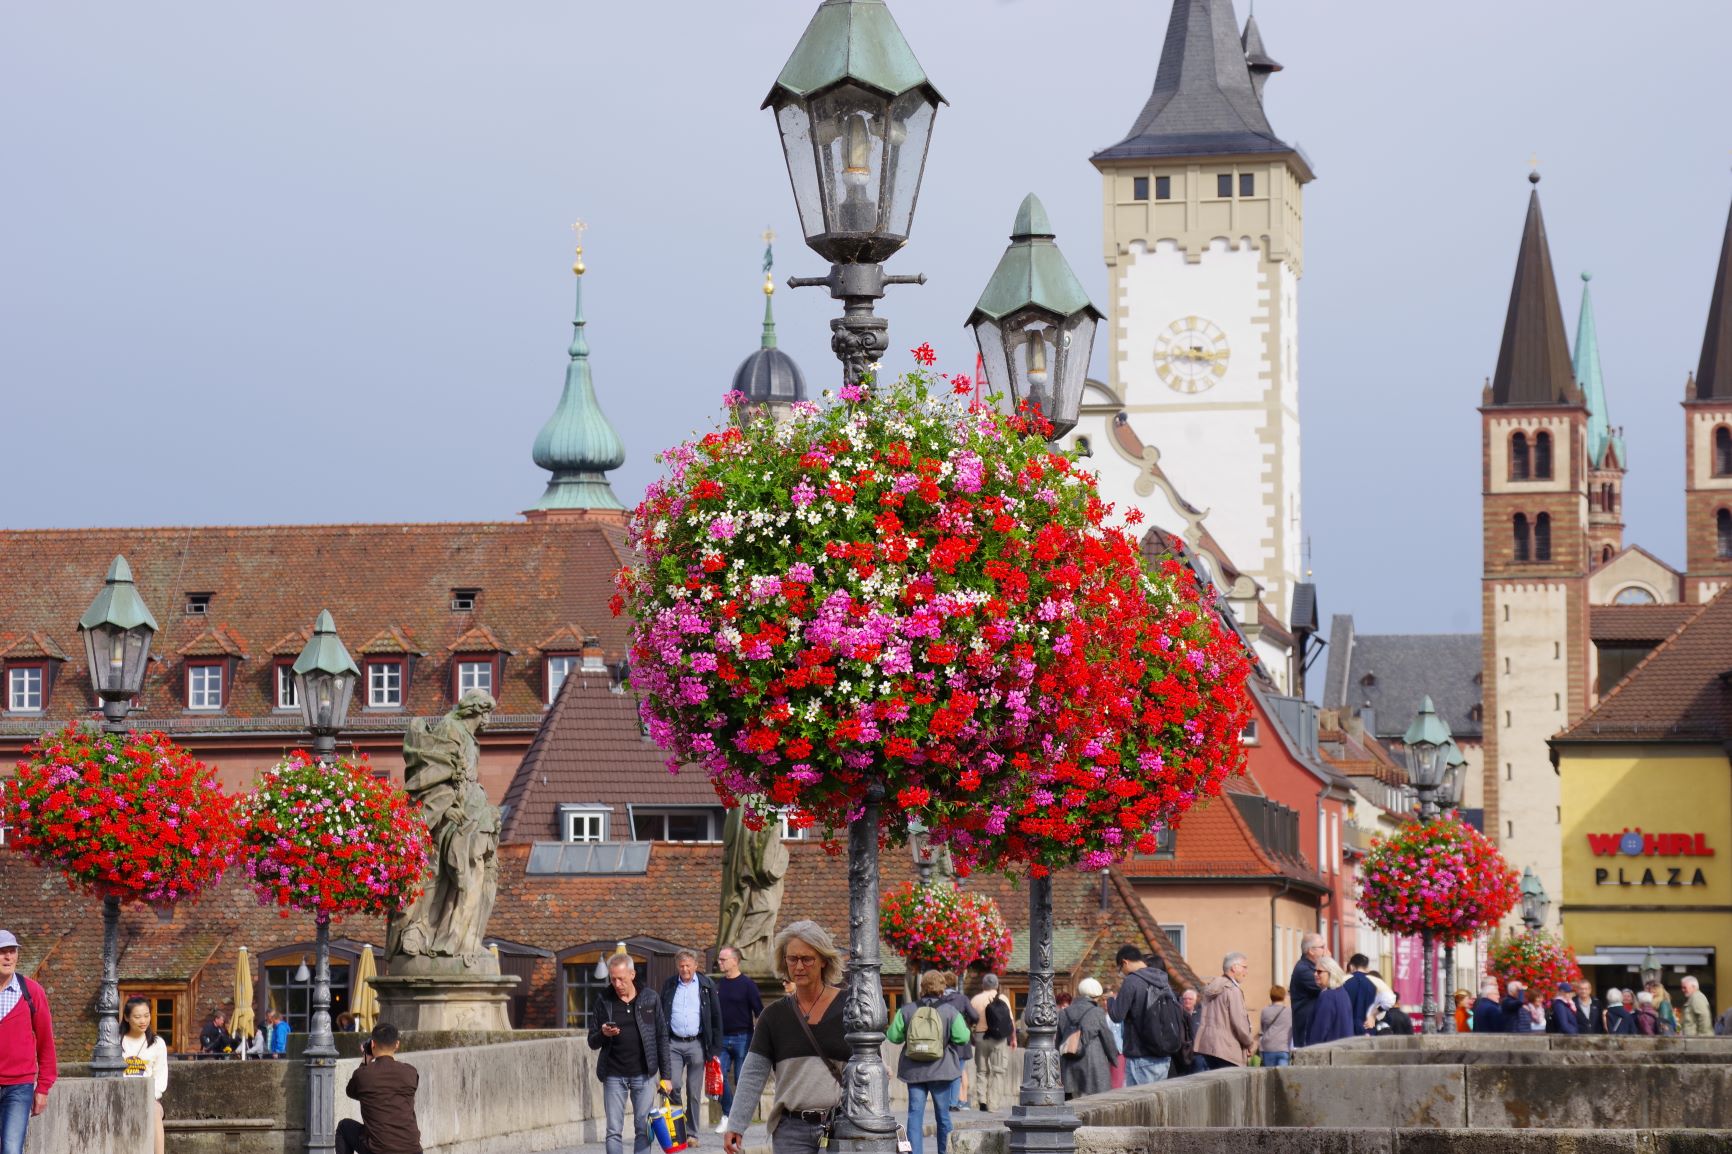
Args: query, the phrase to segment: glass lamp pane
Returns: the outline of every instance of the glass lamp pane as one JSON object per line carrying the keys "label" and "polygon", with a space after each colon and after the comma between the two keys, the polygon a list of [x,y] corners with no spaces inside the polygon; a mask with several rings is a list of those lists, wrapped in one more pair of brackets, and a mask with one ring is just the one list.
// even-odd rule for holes
{"label": "glass lamp pane", "polygon": [[1003,395],[1015,403],[1015,398],[1002,327],[1000,323],[989,318],[983,318],[973,325],[989,391]]}
{"label": "glass lamp pane", "polygon": [[1057,345],[1057,365],[1054,375],[1052,411],[1049,415],[1055,427],[1054,439],[1076,426],[1097,327],[1096,319],[1086,311],[1066,319],[1060,327]]}
{"label": "glass lamp pane", "polygon": [[333,728],[340,729],[345,725],[358,675],[351,673],[339,673],[332,676],[332,701],[330,723]]}
{"label": "glass lamp pane", "polygon": [[817,98],[813,103],[814,141],[819,147],[820,183],[824,190],[826,231],[836,238],[864,238],[879,231],[885,152],[885,101],[853,85],[843,85]]}
{"label": "glass lamp pane", "polygon": [[312,732],[329,729],[333,703],[332,690],[332,675],[319,671],[296,674],[297,693],[305,724]]}
{"label": "glass lamp pane", "polygon": [[778,108],[776,114],[789,174],[803,233],[809,243],[824,235],[824,198],[821,193],[818,165],[821,148],[813,138],[810,118],[804,103],[787,103]]}
{"label": "glass lamp pane", "polygon": [[884,232],[902,242],[909,234],[923,173],[936,107],[922,90],[913,90],[896,99],[890,109],[889,158],[886,166],[884,202],[888,208],[884,222]]}

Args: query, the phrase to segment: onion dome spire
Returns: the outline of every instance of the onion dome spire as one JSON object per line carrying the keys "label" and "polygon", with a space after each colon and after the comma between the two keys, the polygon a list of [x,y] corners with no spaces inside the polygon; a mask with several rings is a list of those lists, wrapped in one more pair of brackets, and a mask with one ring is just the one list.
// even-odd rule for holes
{"label": "onion dome spire", "polygon": [[[623,443],[602,412],[594,391],[582,308],[583,246],[577,243],[572,270],[576,278],[574,331],[564,389],[556,409],[538,433],[533,446],[533,459],[538,466],[552,473],[546,490],[531,510],[621,510],[625,508],[612,490],[605,473],[621,466],[626,458]],[[572,226],[580,239],[586,226],[580,221]]]}

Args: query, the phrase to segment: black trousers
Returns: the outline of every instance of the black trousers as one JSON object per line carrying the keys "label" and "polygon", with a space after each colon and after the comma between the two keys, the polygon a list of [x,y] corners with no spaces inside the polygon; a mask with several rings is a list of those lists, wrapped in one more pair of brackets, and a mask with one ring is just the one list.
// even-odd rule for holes
{"label": "black trousers", "polygon": [[345,1119],[338,1122],[335,1134],[335,1148],[338,1154],[373,1154],[368,1142],[365,1128],[362,1123],[353,1119]]}

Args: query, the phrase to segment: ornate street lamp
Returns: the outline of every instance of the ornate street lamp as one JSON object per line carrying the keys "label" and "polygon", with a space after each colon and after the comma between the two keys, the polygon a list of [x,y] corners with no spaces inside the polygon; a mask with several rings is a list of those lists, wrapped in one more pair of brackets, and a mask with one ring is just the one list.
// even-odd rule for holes
{"label": "ornate street lamp", "polygon": [[[77,628],[83,635],[91,683],[102,704],[105,732],[124,734],[131,705],[142,689],[157,623],[137,591],[128,562],[118,554],[109,567],[103,588],[80,619]],[[103,934],[102,976],[96,1004],[97,1038],[91,1061],[93,1075],[99,1078],[121,1077],[125,1066],[120,1047],[118,962],[121,904],[118,896],[103,896]]]}
{"label": "ornate street lamp", "polygon": [[1551,902],[1539,877],[1532,867],[1528,866],[1524,870],[1520,883],[1520,901],[1521,919],[1530,931],[1538,931],[1545,923]]}
{"label": "ornate street lamp", "polygon": [[[1450,737],[1449,726],[1437,715],[1431,698],[1425,695],[1418,713],[1403,737],[1410,779],[1420,799],[1420,818],[1430,820],[1438,814],[1435,796],[1445,778]],[[1423,1014],[1426,1032],[1439,1031],[1436,968],[1438,960],[1434,953],[1434,934],[1429,929],[1422,931],[1423,969]]]}
{"label": "ornate street lamp", "polygon": [[[1452,738],[1445,743],[1444,758],[1444,776],[1435,796],[1438,809],[1442,812],[1454,811],[1459,805],[1467,760],[1457,744]],[[1441,1033],[1456,1033],[1453,997],[1456,978],[1455,939],[1445,942],[1443,954],[1443,984],[1441,1002]]]}
{"label": "ornate street lamp", "polygon": [[[1097,326],[1102,318],[1056,245],[1054,231],[1039,199],[1031,192],[1020,205],[1009,244],[966,324],[974,329],[988,383],[996,391],[1008,391],[1016,404],[1034,403],[1052,425],[1054,440],[1075,427]],[[1056,1035],[1057,1008],[1054,991],[1052,884],[1050,875],[1029,878],[1030,924],[1027,1009],[1028,1039],[1018,1103],[1011,1112],[1009,1148],[1015,1154],[1053,1154],[1073,1150],[1079,1120],[1065,1102]]]}
{"label": "ornate street lamp", "polygon": [[[310,639],[293,665],[297,695],[307,727],[314,737],[314,757],[326,767],[334,762],[337,735],[344,725],[359,671],[337,633],[331,613],[321,610]],[[316,919],[315,960],[308,1044],[303,1052],[308,1084],[306,1150],[311,1154],[334,1149],[335,1111],[335,1065],[338,1055],[332,1030],[328,916],[321,913]],[[297,973],[298,981],[305,970],[305,962]]]}
{"label": "ornate street lamp", "polygon": [[762,106],[774,111],[805,241],[832,266],[826,278],[790,278],[790,287],[825,287],[844,304],[844,316],[832,321],[833,349],[843,365],[846,382],[854,385],[888,348],[888,321],[873,315],[874,304],[889,284],[924,283],[924,275],[886,277],[881,263],[897,252],[908,239],[937,106],[944,101],[924,73],[883,0],[823,0]]}
{"label": "ornate street lamp", "polygon": [[996,389],[1007,389],[1016,404],[1033,403],[1051,423],[1055,440],[1071,430],[1076,423],[1098,323],[1103,319],[1055,243],[1055,235],[1041,201],[1031,192],[1020,205],[1008,246],[967,324],[974,329],[987,380]]}

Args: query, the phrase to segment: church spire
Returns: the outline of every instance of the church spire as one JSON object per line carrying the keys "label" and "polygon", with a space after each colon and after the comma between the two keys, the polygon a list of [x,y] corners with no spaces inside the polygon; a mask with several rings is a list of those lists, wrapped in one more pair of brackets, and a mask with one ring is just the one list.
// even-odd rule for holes
{"label": "church spire", "polygon": [[775,235],[772,230],[766,229],[764,236],[766,247],[763,260],[765,308],[761,345],[761,349],[776,349],[777,343],[772,305],[775,287],[772,275],[773,263],[773,242]]}
{"label": "church spire", "polygon": [[[1591,272],[1584,271],[1581,275],[1583,288],[1572,362],[1573,375],[1583,392],[1589,412],[1587,431],[1588,462],[1590,467],[1599,467],[1604,463],[1623,467],[1623,439],[1612,431],[1597,342],[1597,331],[1590,290]],[[1609,451],[1613,455],[1609,463],[1605,455]]]}
{"label": "church spire", "polygon": [[1732,211],[1729,211],[1726,231],[1717,267],[1699,365],[1696,373],[1693,399],[1723,401],[1732,400]]}
{"label": "church spire", "polygon": [[1283,70],[1283,66],[1267,54],[1255,17],[1254,7],[1245,25],[1242,37],[1242,45],[1250,73],[1253,90],[1261,103],[1265,82],[1272,73]]}
{"label": "church spire", "polygon": [[1536,170],[1528,178],[1533,185],[1520,246],[1500,350],[1487,404],[1500,406],[1529,406],[1579,403],[1553,268],[1537,191],[1540,176]]}
{"label": "church spire", "polygon": [[[1260,97],[1261,85],[1253,83],[1253,69],[1261,69],[1262,77],[1279,66],[1261,52],[1261,38],[1253,24],[1246,27],[1246,41],[1242,42],[1232,0],[1174,0],[1153,91],[1126,138],[1092,158],[1099,161],[1149,157],[1296,152],[1275,135],[1266,117]],[[1247,62],[1252,36],[1258,46],[1258,62]]]}
{"label": "church spire", "polygon": [[[531,511],[585,510],[624,510],[604,474],[624,464],[624,446],[601,410],[594,391],[582,308],[583,248],[579,242],[572,270],[577,280],[574,331],[564,389],[556,409],[538,433],[533,446],[534,463],[552,473],[546,490]],[[585,227],[581,222],[572,226],[580,238]]]}

